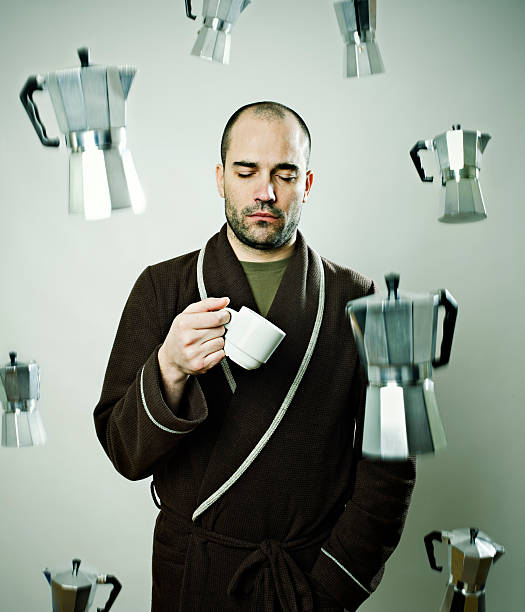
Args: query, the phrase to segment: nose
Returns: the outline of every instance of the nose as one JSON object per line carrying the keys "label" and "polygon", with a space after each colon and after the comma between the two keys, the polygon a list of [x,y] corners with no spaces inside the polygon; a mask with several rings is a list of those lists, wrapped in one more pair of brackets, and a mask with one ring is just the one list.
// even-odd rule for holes
{"label": "nose", "polygon": [[274,187],[270,176],[262,173],[258,180],[256,186],[254,194],[254,199],[258,201],[265,202],[275,202],[276,199]]}

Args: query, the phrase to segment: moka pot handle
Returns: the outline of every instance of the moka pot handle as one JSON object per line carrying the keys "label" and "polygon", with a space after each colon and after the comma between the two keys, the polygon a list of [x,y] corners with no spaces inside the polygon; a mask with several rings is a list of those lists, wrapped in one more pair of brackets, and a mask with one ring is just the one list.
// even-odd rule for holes
{"label": "moka pot handle", "polygon": [[458,304],[452,295],[445,289],[440,289],[438,306],[443,306],[445,309],[445,316],[443,322],[443,333],[439,358],[434,358],[432,361],[433,367],[438,368],[445,365],[449,362],[458,308]]}
{"label": "moka pot handle", "polygon": [[109,597],[104,608],[97,608],[97,612],[108,612],[114,603],[122,587],[120,581],[113,575],[106,575],[101,582],[104,584],[112,584],[112,589]]}
{"label": "moka pot handle", "polygon": [[421,141],[417,141],[410,151],[410,155],[413,162],[420,177],[421,181],[426,182],[433,182],[433,176],[426,176],[425,171],[422,165],[421,159],[419,153],[422,150],[432,150],[432,145],[427,141],[419,140]]}
{"label": "moka pot handle", "polygon": [[432,531],[424,537],[424,541],[426,549],[427,554],[431,568],[439,572],[443,570],[443,566],[437,566],[434,550],[433,542],[435,541],[442,542],[442,535],[440,531]]}
{"label": "moka pot handle", "polygon": [[48,138],[45,127],[42,122],[39,115],[38,109],[33,99],[33,95],[35,91],[40,91],[44,90],[44,87],[36,76],[30,76],[27,80],[20,93],[20,99],[42,144],[49,147],[58,147],[60,142],[58,138]]}
{"label": "moka pot handle", "polygon": [[191,0],[185,0],[186,14],[187,17],[194,20],[196,19],[196,16],[192,14]]}

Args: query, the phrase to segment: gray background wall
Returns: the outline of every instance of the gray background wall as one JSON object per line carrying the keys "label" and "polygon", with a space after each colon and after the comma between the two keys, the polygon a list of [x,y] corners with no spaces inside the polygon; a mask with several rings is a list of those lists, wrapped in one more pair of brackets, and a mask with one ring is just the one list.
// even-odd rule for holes
{"label": "gray background wall", "polygon": [[[149,497],[148,482],[129,483],[116,473],[95,438],[92,417],[120,313],[133,282],[144,266],[200,247],[223,222],[222,202],[215,191],[214,174],[223,124],[237,106],[259,99],[275,99],[295,108],[304,116],[313,134],[312,166],[316,180],[300,226],[312,246],[328,257],[381,281],[385,271],[399,270],[403,287],[414,291],[447,286],[461,305],[450,366],[435,374],[436,388],[450,447],[442,455],[420,458],[418,482],[402,542],[389,562],[384,582],[362,610],[416,612],[437,610],[446,579],[428,568],[422,538],[427,531],[477,525],[508,549],[488,578],[487,609],[509,612],[523,611],[525,485],[523,473],[523,318],[524,207],[523,190],[525,3],[521,0],[446,0],[378,2],[378,38],[387,73],[360,80],[342,78],[342,44],[331,2],[327,0],[255,0],[235,26],[230,67],[205,62],[189,55],[199,25],[184,18],[183,1],[1,1],[0,6],[1,97],[0,192],[0,362],[7,362],[8,350],[17,349],[22,360],[36,359],[41,367],[41,412],[50,439],[45,447],[28,449],[0,449],[0,610],[7,612],[50,610],[50,590],[39,570],[79,557],[104,572],[117,574],[124,586],[113,610],[135,612],[149,610],[151,537],[156,511]],[[149,204],[145,215],[117,214],[108,220],[90,223],[67,214],[67,155],[64,145],[53,151],[41,147],[17,96],[28,75],[77,65],[76,48],[88,44],[96,64],[134,64],[139,68],[128,103],[128,139]],[[437,223],[438,184],[421,184],[407,153],[416,140],[432,138],[456,123],[491,134],[480,175],[489,218],[481,223],[458,226]],[[51,136],[58,134],[53,112],[46,94],[36,95]],[[105,588],[100,586],[97,602],[105,600]],[[430,153],[426,165],[436,169]]]}

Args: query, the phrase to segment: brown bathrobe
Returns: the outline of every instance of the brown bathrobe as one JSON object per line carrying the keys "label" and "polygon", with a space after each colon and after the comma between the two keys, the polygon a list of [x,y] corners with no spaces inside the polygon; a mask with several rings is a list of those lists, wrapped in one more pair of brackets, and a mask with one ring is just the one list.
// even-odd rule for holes
{"label": "brown bathrobe", "polygon": [[[365,386],[356,348],[345,312],[346,301],[374,292],[373,283],[354,272],[323,259],[326,287],[324,314],[319,336],[306,373],[287,412],[252,463],[236,481],[230,479],[268,430],[295,377],[309,341],[317,311],[320,278],[314,255],[300,235],[267,318],[288,334],[265,366],[249,372],[229,362],[237,387],[233,395],[220,364],[203,375],[189,378],[181,404],[175,415],[164,402],[157,353],[176,315],[200,298],[196,278],[197,251],[147,268],[139,277],[125,306],[107,369],[100,401],[94,412],[98,437],[118,472],[132,480],[152,477],[162,508],[156,523],[153,548],[153,612],[234,611],[296,611],[356,609],[380,583],[385,563],[400,539],[415,476],[414,462],[377,462],[360,457]],[[237,310],[244,305],[257,310],[248,282],[227,240],[225,226],[207,242],[203,277],[209,297],[230,296],[230,306]],[[227,481],[230,485],[220,496],[213,495]]]}

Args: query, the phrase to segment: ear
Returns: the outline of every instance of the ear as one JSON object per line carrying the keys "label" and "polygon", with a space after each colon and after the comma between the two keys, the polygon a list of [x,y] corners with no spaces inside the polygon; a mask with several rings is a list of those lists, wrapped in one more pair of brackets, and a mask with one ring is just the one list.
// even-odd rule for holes
{"label": "ear", "polygon": [[221,198],[225,198],[224,187],[224,169],[222,165],[223,164],[218,163],[216,166],[216,179],[218,192]]}
{"label": "ear", "polygon": [[308,198],[309,194],[313,181],[314,176],[312,171],[308,170],[306,174],[305,188],[302,201],[304,203],[306,203]]}

